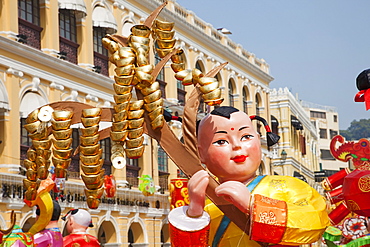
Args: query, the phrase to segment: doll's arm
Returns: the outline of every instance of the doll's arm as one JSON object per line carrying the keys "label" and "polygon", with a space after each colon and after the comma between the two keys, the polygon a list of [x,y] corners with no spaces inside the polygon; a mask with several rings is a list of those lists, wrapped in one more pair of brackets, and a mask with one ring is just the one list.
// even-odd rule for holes
{"label": "doll's arm", "polygon": [[228,201],[235,205],[237,207],[244,213],[249,213],[250,201],[250,192],[246,186],[243,183],[235,181],[227,181],[218,186],[215,191],[217,196],[222,196]]}
{"label": "doll's arm", "polygon": [[189,197],[190,202],[189,207],[187,211],[187,215],[191,217],[198,217],[202,215],[204,210],[205,202],[205,192],[209,182],[209,176],[207,172],[203,170],[201,170],[197,172],[190,178],[188,185]]}

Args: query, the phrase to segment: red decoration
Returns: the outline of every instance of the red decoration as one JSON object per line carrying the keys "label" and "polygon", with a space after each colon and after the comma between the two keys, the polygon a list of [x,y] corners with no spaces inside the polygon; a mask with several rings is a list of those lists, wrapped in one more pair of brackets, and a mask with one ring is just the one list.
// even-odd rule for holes
{"label": "red decoration", "polygon": [[334,210],[329,213],[329,217],[333,225],[336,225],[340,223],[350,212],[347,207],[347,205],[343,202],[337,206]]}
{"label": "red decoration", "polygon": [[116,183],[115,178],[112,174],[110,175],[105,175],[104,178],[104,183],[106,196],[109,198],[114,197],[116,193]]}
{"label": "red decoration", "polygon": [[366,110],[369,110],[370,108],[370,90],[368,89],[364,90],[362,90],[358,92],[355,96],[354,101],[357,102],[365,102],[365,106]]}
{"label": "red decoration", "polygon": [[174,179],[170,179],[170,196],[171,210],[178,207],[188,205],[189,203],[188,187],[187,186],[188,182],[188,178],[178,178]]}
{"label": "red decoration", "polygon": [[343,185],[343,194],[349,210],[359,215],[369,217],[370,215],[370,170],[356,170],[351,173],[345,177]]}

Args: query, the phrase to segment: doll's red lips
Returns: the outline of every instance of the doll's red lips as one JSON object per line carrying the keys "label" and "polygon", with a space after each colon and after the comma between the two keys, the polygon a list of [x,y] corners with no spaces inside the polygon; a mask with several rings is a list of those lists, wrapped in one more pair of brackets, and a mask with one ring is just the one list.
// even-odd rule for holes
{"label": "doll's red lips", "polygon": [[231,159],[235,162],[238,163],[244,162],[246,160],[247,156],[243,155],[239,156],[235,156],[234,158]]}

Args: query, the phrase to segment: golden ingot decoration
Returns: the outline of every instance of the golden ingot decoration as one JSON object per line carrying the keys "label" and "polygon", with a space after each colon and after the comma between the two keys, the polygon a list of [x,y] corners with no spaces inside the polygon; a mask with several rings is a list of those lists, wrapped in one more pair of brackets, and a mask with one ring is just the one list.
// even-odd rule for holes
{"label": "golden ingot decoration", "polygon": [[219,87],[218,82],[217,80],[216,82],[215,82],[208,84],[199,87],[200,91],[204,94],[211,92],[215,90]]}
{"label": "golden ingot decoration", "polygon": [[173,48],[176,42],[176,39],[166,40],[162,40],[158,39],[157,38],[156,43],[159,49],[169,49]]}
{"label": "golden ingot decoration", "polygon": [[37,170],[37,175],[39,179],[43,180],[47,178],[49,173],[48,168],[44,166],[40,166]]}
{"label": "golden ingot decoration", "polygon": [[133,79],[133,75],[130,75],[126,76],[114,76],[115,81],[118,85],[127,86],[131,85]]}
{"label": "golden ingot decoration", "polygon": [[153,111],[148,114],[149,117],[151,121],[152,121],[160,115],[164,115],[163,114],[164,109],[163,106],[161,106],[157,108]]}
{"label": "golden ingot decoration", "polygon": [[96,190],[92,190],[86,189],[84,190],[86,197],[89,197],[87,198],[91,197],[100,199],[102,196],[104,192],[104,187],[102,187]]}
{"label": "golden ingot decoration", "polygon": [[33,111],[27,116],[26,121],[26,123],[29,124],[35,122],[39,120],[38,117],[39,109],[37,109]]}
{"label": "golden ingot decoration", "polygon": [[134,66],[131,64],[126,66],[120,67],[116,67],[115,72],[117,76],[128,76],[134,74]]}
{"label": "golden ingot decoration", "polygon": [[217,89],[213,91],[206,94],[203,94],[202,97],[205,101],[211,100],[215,100],[220,98],[221,93],[221,89],[219,88],[217,88]]}
{"label": "golden ingot decoration", "polygon": [[123,111],[127,111],[128,110],[129,102],[126,102],[124,103],[115,104],[114,106],[114,109],[116,113]]}
{"label": "golden ingot decoration", "polygon": [[147,46],[149,45],[150,39],[145,37],[138,36],[132,35],[130,35],[129,38],[129,42],[136,42],[141,44]]}
{"label": "golden ingot decoration", "polygon": [[118,104],[124,103],[130,100],[132,96],[131,92],[130,94],[116,95],[113,96],[114,98],[115,103]]}
{"label": "golden ingot decoration", "polygon": [[72,134],[72,129],[68,129],[64,130],[52,130],[52,133],[55,138],[56,139],[60,140],[64,140],[70,138]]}
{"label": "golden ingot decoration", "polygon": [[99,134],[95,134],[97,135],[89,136],[80,136],[80,141],[81,145],[86,146],[92,145],[96,145],[99,141]]}
{"label": "golden ingot decoration", "polygon": [[142,156],[144,151],[144,146],[140,146],[140,147],[130,149],[126,148],[125,150],[126,154],[127,157],[131,159],[136,159]]}
{"label": "golden ingot decoration", "polygon": [[144,128],[142,127],[134,129],[130,130],[130,129],[127,130],[128,134],[129,135],[127,135],[129,139],[134,139],[139,137],[143,134],[144,130]]}
{"label": "golden ingot decoration", "polygon": [[139,118],[137,119],[132,119],[128,120],[128,127],[131,129],[135,129],[143,126],[144,122],[144,118]]}
{"label": "golden ingot decoration", "polygon": [[61,140],[55,139],[51,139],[53,144],[54,148],[59,149],[69,149],[71,147],[73,139],[72,138],[68,138],[68,139]]}
{"label": "golden ingot decoration", "polygon": [[115,61],[116,66],[121,67],[122,67],[134,64],[136,60],[136,57],[125,57],[127,58],[122,58],[118,60]]}
{"label": "golden ingot decoration", "polygon": [[174,38],[175,32],[173,31],[167,31],[159,29],[155,29],[154,28],[153,33],[156,39],[165,40],[170,40]]}
{"label": "golden ingot decoration", "polygon": [[120,58],[122,58],[135,57],[135,53],[133,51],[130,47],[122,47],[118,50],[118,54]]}
{"label": "golden ingot decoration", "polygon": [[54,120],[57,121],[63,121],[71,119],[73,116],[73,112],[71,111],[60,110],[56,110],[54,111],[53,111],[52,115]]}
{"label": "golden ingot decoration", "polygon": [[136,148],[142,146],[144,141],[144,136],[140,136],[139,138],[131,139],[127,140],[126,143],[126,148],[132,149],[130,148]]}
{"label": "golden ingot decoration", "polygon": [[133,87],[131,86],[126,86],[120,85],[116,83],[114,83],[113,86],[115,93],[120,95],[124,94],[128,94],[131,93]]}
{"label": "golden ingot decoration", "polygon": [[158,115],[160,116],[156,116],[158,117],[156,118],[150,123],[153,130],[157,129],[158,128],[162,128],[165,122],[164,116],[162,115]]}
{"label": "golden ingot decoration", "polygon": [[125,121],[116,122],[112,122],[111,131],[116,132],[123,131],[127,129],[128,125],[128,120],[123,120]]}
{"label": "golden ingot decoration", "polygon": [[94,155],[84,155],[80,154],[80,160],[83,164],[88,165],[96,165],[101,157],[101,155],[99,151],[98,150],[98,154]]}
{"label": "golden ingot decoration", "polygon": [[110,39],[107,36],[102,39],[102,43],[104,46],[104,47],[108,49],[110,53],[113,53],[119,49],[119,47],[118,43],[115,42]]}
{"label": "golden ingot decoration", "polygon": [[37,155],[35,150],[31,148],[28,149],[26,154],[28,159],[31,161],[35,161],[36,159],[36,155]]}
{"label": "golden ingot decoration", "polygon": [[46,128],[42,128],[41,130],[34,133],[27,135],[33,140],[43,140],[47,138],[48,136],[48,129]]}
{"label": "golden ingot decoration", "polygon": [[153,71],[154,67],[153,65],[149,64],[147,65],[145,65],[140,67],[136,67],[135,69],[136,71],[140,71],[146,73],[151,73]]}
{"label": "golden ingot decoration", "polygon": [[170,49],[164,49],[156,48],[156,51],[158,55],[160,58],[164,58],[167,54],[171,53],[173,49],[172,48]]}
{"label": "golden ingot decoration", "polygon": [[144,103],[144,101],[142,100],[135,100],[137,101],[133,101],[129,102],[129,109],[130,111],[139,110],[141,109]]}
{"label": "golden ingot decoration", "polygon": [[73,120],[70,119],[66,120],[60,120],[62,121],[51,120],[52,128],[55,130],[64,130],[70,128],[72,121]]}
{"label": "golden ingot decoration", "polygon": [[131,28],[132,35],[137,36],[148,38],[150,36],[151,32],[150,28],[144,25],[136,25]]}
{"label": "golden ingot decoration", "polygon": [[40,148],[41,149],[50,149],[52,142],[50,139],[46,139],[44,140],[32,140],[32,146],[36,149]]}
{"label": "golden ingot decoration", "polygon": [[37,121],[27,124],[26,123],[23,127],[30,133],[32,134],[39,130],[41,123],[41,121]]}
{"label": "golden ingot decoration", "polygon": [[150,86],[145,88],[141,90],[141,93],[145,96],[150,94],[158,90],[159,90],[160,87],[159,82],[155,81],[156,82],[153,82]]}
{"label": "golden ingot decoration", "polygon": [[71,157],[73,149],[71,148],[69,149],[53,149],[53,156],[60,159],[69,159]]}
{"label": "golden ingot decoration", "polygon": [[128,133],[128,131],[126,130],[124,131],[120,131],[116,132],[112,131],[110,133],[110,137],[112,140],[113,141],[120,142],[124,142],[126,140]]}
{"label": "golden ingot decoration", "polygon": [[86,165],[81,162],[80,164],[80,168],[81,168],[84,174],[89,175],[98,174],[101,170],[104,163],[104,160],[101,159],[101,163],[100,160],[97,165]]}
{"label": "golden ingot decoration", "polygon": [[82,136],[86,137],[87,136],[92,136],[98,134],[99,129],[99,125],[94,125],[96,126],[93,126],[85,128],[80,128]]}
{"label": "golden ingot decoration", "polygon": [[144,99],[145,103],[151,103],[160,99],[161,97],[161,91],[159,90],[156,91],[148,95],[144,96]]}
{"label": "golden ingot decoration", "polygon": [[185,70],[185,63],[172,63],[171,66],[172,69],[175,73]]}
{"label": "golden ingot decoration", "polygon": [[92,118],[100,116],[102,112],[102,109],[100,108],[90,108],[86,109],[83,109],[82,112],[82,117],[87,118]]}
{"label": "golden ingot decoration", "polygon": [[98,199],[94,197],[88,197],[86,200],[86,202],[89,208],[92,209],[96,209],[98,208],[100,203],[100,199]]}
{"label": "golden ingot decoration", "polygon": [[144,113],[144,110],[143,109],[139,109],[139,110],[128,111],[128,119],[138,119],[142,117]]}
{"label": "golden ingot decoration", "polygon": [[114,113],[113,116],[113,121],[116,122],[120,122],[126,120],[128,116],[128,111],[120,111],[122,112]]}
{"label": "golden ingot decoration", "polygon": [[100,116],[95,116],[97,117],[81,117],[81,122],[86,129],[86,127],[90,127],[94,126],[99,125],[101,118]]}
{"label": "golden ingot decoration", "polygon": [[23,166],[27,169],[29,169],[36,170],[37,166],[36,163],[28,159],[24,159],[26,160],[23,160]]}
{"label": "golden ingot decoration", "polygon": [[186,62],[185,61],[184,55],[184,51],[181,49],[179,50],[173,55],[171,57],[172,62],[177,64],[182,63]]}
{"label": "golden ingot decoration", "polygon": [[122,152],[124,152],[124,148],[122,144],[120,142],[116,142],[112,145],[111,150],[111,152],[112,154],[116,152],[124,153]]}
{"label": "golden ingot decoration", "polygon": [[91,146],[81,146],[79,147],[80,151],[83,155],[95,155],[99,153],[100,146],[99,142],[98,144]]}
{"label": "golden ingot decoration", "polygon": [[164,101],[163,98],[161,98],[153,102],[146,104],[144,104],[144,107],[146,111],[151,112],[155,110],[157,108],[163,106]]}
{"label": "golden ingot decoration", "polygon": [[59,167],[65,169],[67,169],[71,163],[71,158],[65,159],[58,158],[54,157],[52,157],[52,163],[53,163],[55,167]]}
{"label": "golden ingot decoration", "polygon": [[174,22],[169,22],[163,21],[156,19],[154,23],[156,28],[162,30],[166,31],[170,31],[172,30],[174,26]]}
{"label": "golden ingot decoration", "polygon": [[[85,184],[86,185],[99,185],[103,179],[105,170],[103,168],[98,174],[90,175],[86,175],[82,173],[81,172],[81,177]],[[94,189],[97,189],[101,187],[100,185],[99,187],[95,187]],[[88,186],[85,186],[89,189],[91,189],[87,187]]]}

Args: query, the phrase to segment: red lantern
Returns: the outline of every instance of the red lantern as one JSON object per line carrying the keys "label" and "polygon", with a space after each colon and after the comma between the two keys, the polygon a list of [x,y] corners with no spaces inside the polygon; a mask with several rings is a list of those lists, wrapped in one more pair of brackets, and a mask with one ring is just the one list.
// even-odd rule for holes
{"label": "red lantern", "polygon": [[369,217],[370,215],[370,170],[355,170],[344,178],[343,189],[343,195],[349,210],[357,214],[362,216]]}

